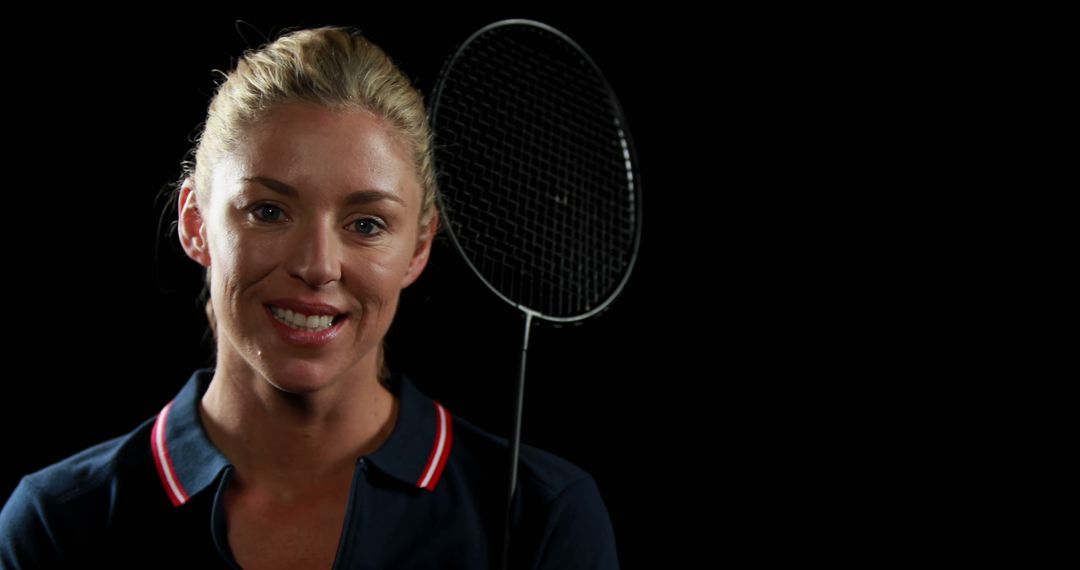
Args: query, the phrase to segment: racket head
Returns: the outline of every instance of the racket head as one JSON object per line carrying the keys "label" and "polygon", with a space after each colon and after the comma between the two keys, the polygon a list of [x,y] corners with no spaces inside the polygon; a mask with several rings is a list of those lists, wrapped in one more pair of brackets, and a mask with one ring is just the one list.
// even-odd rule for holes
{"label": "racket head", "polygon": [[438,201],[451,242],[475,274],[501,299],[524,312],[555,323],[577,322],[606,311],[628,282],[640,249],[642,221],[642,184],[636,151],[622,108],[605,76],[584,49],[561,31],[534,20],[514,19],[495,22],[478,30],[457,47],[440,72],[429,106],[435,141],[435,160],[440,189]]}

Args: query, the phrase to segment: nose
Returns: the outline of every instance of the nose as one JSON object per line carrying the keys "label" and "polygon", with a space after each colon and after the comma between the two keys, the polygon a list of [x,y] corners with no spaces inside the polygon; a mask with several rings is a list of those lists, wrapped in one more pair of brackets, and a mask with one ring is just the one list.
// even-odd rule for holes
{"label": "nose", "polygon": [[302,280],[312,287],[319,287],[341,278],[341,258],[342,248],[334,222],[326,220],[302,224],[295,236],[295,240],[291,243],[288,261],[288,269],[290,274]]}

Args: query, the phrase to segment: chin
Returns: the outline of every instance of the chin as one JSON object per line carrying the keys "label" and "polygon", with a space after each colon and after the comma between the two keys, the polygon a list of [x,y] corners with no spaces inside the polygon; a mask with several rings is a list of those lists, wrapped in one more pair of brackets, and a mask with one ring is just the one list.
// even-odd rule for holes
{"label": "chin", "polygon": [[323,363],[310,363],[296,362],[274,367],[274,369],[266,374],[269,383],[279,390],[290,394],[303,395],[315,393],[335,383],[341,371],[332,366],[328,366]]}

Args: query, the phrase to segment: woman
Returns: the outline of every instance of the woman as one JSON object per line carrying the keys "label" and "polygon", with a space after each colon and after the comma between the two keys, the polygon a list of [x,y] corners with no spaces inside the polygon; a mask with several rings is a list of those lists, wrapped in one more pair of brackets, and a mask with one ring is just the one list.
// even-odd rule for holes
{"label": "woman", "polygon": [[[448,411],[418,390],[405,376],[386,371],[381,344],[395,313],[400,292],[422,275],[439,225],[430,133],[421,96],[381,50],[350,29],[329,27],[291,32],[257,51],[246,53],[215,93],[195,154],[176,193],[179,241],[189,257],[206,268],[210,295],[208,311],[217,346],[216,367],[197,370],[173,401],[132,433],[97,446],[25,478],[0,514],[0,560],[5,568],[71,566],[216,568],[488,568],[498,564],[507,444]],[[522,445],[519,487],[512,510],[511,565],[516,568],[616,568],[613,528],[593,479],[573,464],[537,449]]]}

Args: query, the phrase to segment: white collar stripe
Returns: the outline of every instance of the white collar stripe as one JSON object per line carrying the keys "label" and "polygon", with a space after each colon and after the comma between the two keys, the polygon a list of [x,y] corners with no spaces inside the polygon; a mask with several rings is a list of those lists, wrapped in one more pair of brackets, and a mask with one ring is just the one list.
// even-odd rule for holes
{"label": "white collar stripe", "polygon": [[417,486],[433,491],[440,477],[445,464],[452,441],[452,433],[449,415],[443,406],[435,401],[438,417],[438,424],[435,444],[424,471],[424,475]]}
{"label": "white collar stripe", "polygon": [[162,410],[157,419],[151,434],[151,446],[156,467],[167,495],[174,506],[179,506],[188,501],[189,497],[180,484],[178,476],[172,462],[166,443],[165,433],[167,429],[167,419],[173,403],[171,400]]}

